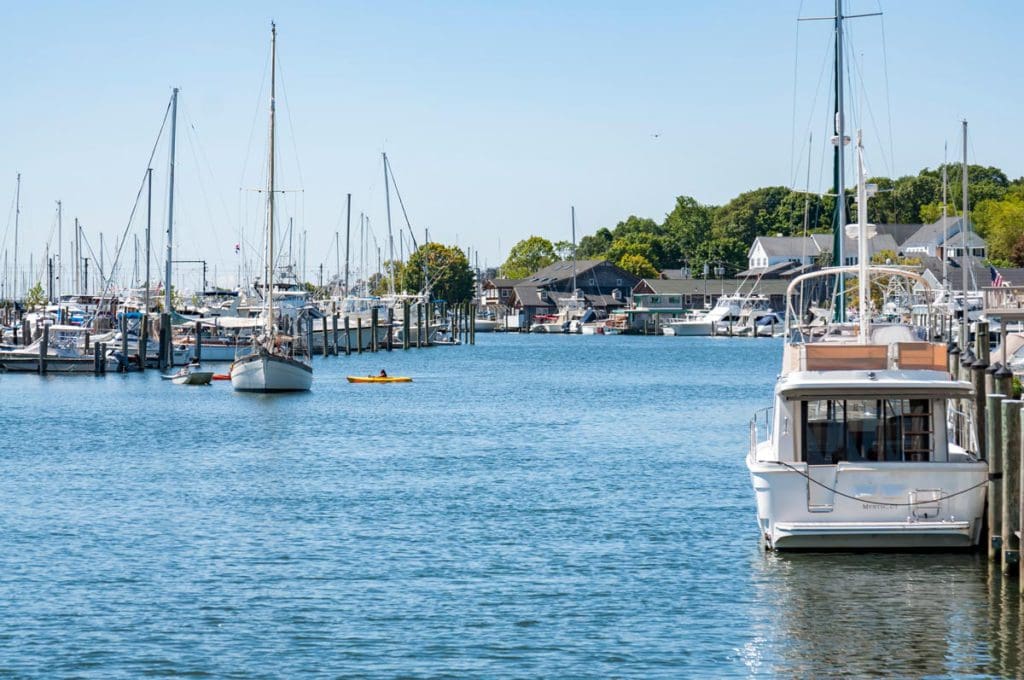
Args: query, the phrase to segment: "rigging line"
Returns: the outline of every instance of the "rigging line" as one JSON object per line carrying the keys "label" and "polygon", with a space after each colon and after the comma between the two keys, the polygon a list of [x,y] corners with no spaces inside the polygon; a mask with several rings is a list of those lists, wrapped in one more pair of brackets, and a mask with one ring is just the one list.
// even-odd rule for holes
{"label": "rigging line", "polygon": [[[862,62],[858,62],[851,58],[849,61],[853,63],[854,73],[859,84],[859,90],[860,98],[859,107],[857,112],[859,117],[860,127],[863,127],[864,114],[866,113],[881,147],[882,141],[882,136],[872,108],[870,99],[867,95],[867,91],[864,71]],[[883,165],[888,176],[893,176],[895,169],[889,163],[884,152],[879,154],[882,160]]]}
{"label": "rigging line", "polygon": [[[115,271],[124,245],[126,241],[145,187],[147,171],[143,173],[135,200],[126,225],[114,255],[114,260],[111,266],[111,272]],[[169,101],[155,141],[146,165],[147,169],[151,167],[170,113],[173,97]],[[101,303],[114,282],[111,275],[106,280],[101,296]]]}
{"label": "rigging line", "polygon": [[0,242],[0,247],[6,248],[8,234],[10,230],[12,218],[15,210],[16,199],[16,195],[12,193],[8,217],[3,239]]}
{"label": "rigging line", "polygon": [[[200,191],[210,224],[209,227],[219,250],[223,245],[216,223],[211,211],[209,197],[206,191],[205,185],[198,173],[196,173]],[[199,157],[196,151],[197,141],[193,138],[194,127],[186,112],[183,111],[183,117],[185,121],[186,138],[197,169],[201,169]]]}
{"label": "rigging line", "polygon": [[288,99],[283,68],[280,57],[278,55],[277,64],[277,71],[278,79],[281,85],[282,97],[287,115],[288,119],[289,128],[291,135],[291,144],[295,159],[299,182],[299,186],[305,186],[298,153],[297,141],[292,120],[290,103]]}
{"label": "rigging line", "polygon": [[251,154],[257,121],[262,110],[262,105],[265,85],[270,63],[270,49],[268,48],[266,55],[263,73],[261,77],[256,106],[254,108],[254,112],[248,140],[246,147],[246,154],[239,183],[240,187],[244,186],[248,164]]}
{"label": "rigging line", "polygon": [[890,95],[891,94],[887,61],[887,49],[884,14],[883,15],[880,0],[877,3],[880,16],[881,35],[883,62],[883,72],[885,87],[888,131],[889,143],[889,153],[893,171],[896,166],[896,161],[894,151],[894,141],[892,119],[892,111]]}
{"label": "rigging line", "polygon": [[[796,145],[796,121],[797,95],[800,36],[800,26],[801,22],[796,22],[793,73],[792,102],[791,135],[790,170],[791,186],[795,185],[796,170],[795,165],[796,153],[795,149]],[[803,0],[801,0],[798,8],[797,17],[802,16]]]}
{"label": "rigging line", "polygon": [[936,498],[919,501],[907,502],[891,502],[877,501],[844,493],[813,478],[798,468],[783,461],[764,461],[780,465],[798,474],[813,483],[841,497],[858,502],[881,506],[912,507],[923,505],[932,505],[964,494],[989,484],[988,479],[959,491]]}
{"label": "rigging line", "polygon": [[389,160],[387,162],[389,173],[390,171],[391,182],[394,187],[407,227],[413,242],[413,247],[418,249],[418,246],[403,202],[400,193],[394,173]]}
{"label": "rigging line", "polygon": [[[830,34],[825,44],[825,52],[821,61],[821,69],[819,73],[807,119],[806,130],[812,130],[814,120],[816,113],[817,102],[822,91],[822,81],[826,72],[829,72],[829,90],[832,90],[832,85],[834,80],[832,74],[833,69],[828,69],[827,67],[831,60],[829,54],[831,50],[831,41],[832,37]],[[827,130],[824,139],[829,139],[829,134]],[[795,186],[795,178],[792,179],[791,187]],[[829,112],[828,120],[832,121],[832,116]],[[801,147],[801,157],[803,149]]]}

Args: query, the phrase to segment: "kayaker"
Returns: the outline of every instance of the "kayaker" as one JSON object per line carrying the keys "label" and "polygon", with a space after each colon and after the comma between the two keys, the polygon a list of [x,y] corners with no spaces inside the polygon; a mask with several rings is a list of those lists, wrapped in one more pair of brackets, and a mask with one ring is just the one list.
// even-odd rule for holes
{"label": "kayaker", "polygon": [[385,369],[382,368],[379,373],[377,377],[383,378],[387,378],[388,376],[385,370]]}

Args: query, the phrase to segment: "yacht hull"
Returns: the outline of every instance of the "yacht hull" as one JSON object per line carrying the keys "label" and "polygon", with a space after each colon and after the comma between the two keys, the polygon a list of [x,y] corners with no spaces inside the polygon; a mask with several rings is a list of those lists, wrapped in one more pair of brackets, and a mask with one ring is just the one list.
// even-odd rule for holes
{"label": "yacht hull", "polygon": [[312,383],[312,368],[302,362],[282,356],[267,354],[262,352],[237,359],[232,365],[230,373],[233,390],[237,391],[254,392],[285,392],[310,390]]}
{"label": "yacht hull", "polygon": [[708,336],[712,335],[712,322],[678,322],[676,323],[671,323],[664,327],[663,331],[664,335],[683,336]]}
{"label": "yacht hull", "polygon": [[841,463],[812,470],[802,463],[785,465],[747,460],[756,496],[759,525],[766,548],[779,550],[864,549],[948,549],[973,547],[979,543],[985,504],[985,492],[988,470],[985,462],[921,463]]}

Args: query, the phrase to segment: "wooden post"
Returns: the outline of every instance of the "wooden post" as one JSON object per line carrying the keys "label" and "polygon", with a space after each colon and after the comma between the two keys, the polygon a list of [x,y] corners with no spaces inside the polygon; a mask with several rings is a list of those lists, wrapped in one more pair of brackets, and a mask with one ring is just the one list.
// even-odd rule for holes
{"label": "wooden post", "polygon": [[994,375],[996,387],[995,391],[999,393],[1008,395],[1008,397],[1013,397],[1013,388],[1012,384],[1013,376],[1012,372],[1003,364]]}
{"label": "wooden post", "polygon": [[971,366],[970,374],[975,393],[975,426],[977,437],[979,455],[984,455],[986,450],[985,440],[986,436],[986,422],[985,418],[986,404],[986,398],[985,371],[988,367],[989,345],[988,322],[979,322],[977,326],[976,339],[976,359]]}
{"label": "wooden post", "polygon": [[312,321],[313,321],[312,317],[308,315],[304,315],[300,320],[298,316],[296,319],[296,324],[299,330],[305,329],[306,351],[306,355],[312,363],[313,350],[314,346],[313,342],[314,338],[314,331]]}
{"label": "wooden post", "polygon": [[351,352],[350,317],[346,315],[344,318],[343,326],[345,341],[345,355],[348,356],[352,353]]}
{"label": "wooden post", "polygon": [[403,350],[408,350],[410,346],[410,333],[411,329],[410,316],[410,305],[408,301],[403,301]]}
{"label": "wooden post", "polygon": [[417,319],[417,327],[416,348],[422,348],[423,344],[424,317],[422,303],[416,303]]}
{"label": "wooden post", "polygon": [[30,324],[28,320],[23,317],[22,320],[22,341],[24,346],[30,345],[33,340],[33,336]]}
{"label": "wooden post", "polygon": [[38,370],[40,375],[45,375],[47,372],[47,364],[46,360],[47,356],[49,340],[49,336],[50,326],[44,324],[42,331],[42,336],[39,348],[39,361]]}
{"label": "wooden post", "polygon": [[387,310],[387,324],[386,347],[387,351],[391,352],[393,349],[394,313],[394,308],[389,306]]}
{"label": "wooden post", "polygon": [[139,370],[144,371],[146,367],[146,355],[148,351],[149,319],[149,314],[143,314],[140,320],[140,328],[138,342]]}
{"label": "wooden post", "polygon": [[18,325],[13,323],[12,327],[13,337],[13,341],[14,345],[20,344],[18,338],[19,337],[18,330]]}
{"label": "wooden post", "polygon": [[106,359],[108,352],[108,343],[101,343],[100,364],[100,373],[105,375],[107,371],[107,363]]}
{"label": "wooden post", "polygon": [[160,316],[159,337],[159,342],[158,349],[159,353],[158,366],[161,371],[165,371],[169,368],[170,362],[170,315],[166,312],[162,312]]}
{"label": "wooden post", "polygon": [[1002,493],[1002,558],[1001,562],[1003,574],[1014,571],[1019,560],[1019,539],[1016,533],[1020,528],[1020,507],[1021,413],[1023,401],[1005,398],[1002,402],[1002,450],[1003,454],[1002,467],[1003,478]]}
{"label": "wooden post", "polygon": [[378,346],[377,337],[379,317],[379,311],[377,307],[373,307],[371,310],[371,351],[375,354],[378,350]]}
{"label": "wooden post", "polygon": [[958,369],[960,362],[960,351],[959,346],[955,345],[947,352],[948,371],[955,380],[958,375]]}
{"label": "wooden post", "polygon": [[128,347],[127,316],[122,314],[120,318],[121,350],[121,359],[119,363],[119,372],[128,372]]}
{"label": "wooden post", "polygon": [[332,347],[332,354],[337,357],[338,351],[338,315],[336,312],[332,312],[331,318],[332,326],[332,334],[333,338]]}
{"label": "wooden post", "polygon": [[84,353],[88,354],[90,351],[90,339],[91,333],[87,331],[84,335]]}
{"label": "wooden post", "polygon": [[471,306],[470,333],[470,344],[475,346],[475,323],[477,316],[477,309],[476,305]]}
{"label": "wooden post", "polygon": [[93,348],[93,369],[94,375],[101,375],[101,369],[100,365],[101,361],[101,343],[94,343]]}
{"label": "wooden post", "polygon": [[999,362],[992,362],[985,370],[985,388],[988,395],[996,392],[995,374],[999,369],[1001,365]]}
{"label": "wooden post", "polygon": [[1001,394],[989,394],[987,398],[988,402],[986,425],[988,430],[986,455],[989,471],[986,546],[989,560],[993,562],[1001,560],[1002,526],[1002,403],[1007,397]]}
{"label": "wooden post", "polygon": [[361,355],[363,351],[362,334],[362,318],[357,316],[357,326],[356,339],[357,353]]}
{"label": "wooden post", "polygon": [[[320,318],[322,329],[322,341],[323,345],[322,350],[322,356],[326,358],[329,354],[328,325],[328,321],[327,317]],[[312,319],[309,319],[309,323],[312,324]]]}
{"label": "wooden post", "polygon": [[202,325],[200,321],[196,320],[194,325],[195,339],[195,348],[194,357],[197,363],[202,361]]}

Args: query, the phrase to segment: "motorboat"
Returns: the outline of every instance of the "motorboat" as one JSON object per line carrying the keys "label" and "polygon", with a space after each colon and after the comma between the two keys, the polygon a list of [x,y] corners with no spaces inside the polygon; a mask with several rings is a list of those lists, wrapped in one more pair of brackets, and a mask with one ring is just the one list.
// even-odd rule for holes
{"label": "motorboat", "polygon": [[[972,384],[951,378],[947,368],[946,345],[931,341],[926,328],[905,323],[872,324],[870,287],[889,277],[903,276],[928,289],[931,285],[921,275],[903,268],[868,265],[867,188],[863,163],[863,145],[858,137],[858,265],[825,269],[795,277],[787,289],[786,335],[781,372],[775,386],[774,405],[756,413],[750,427],[750,444],[746,460],[756,499],[758,530],[768,549],[878,549],[969,548],[978,544],[981,535],[989,465],[980,459],[971,411],[957,406],[974,398]],[[802,325],[801,286],[846,276],[858,277],[858,313],[856,322]]]}

